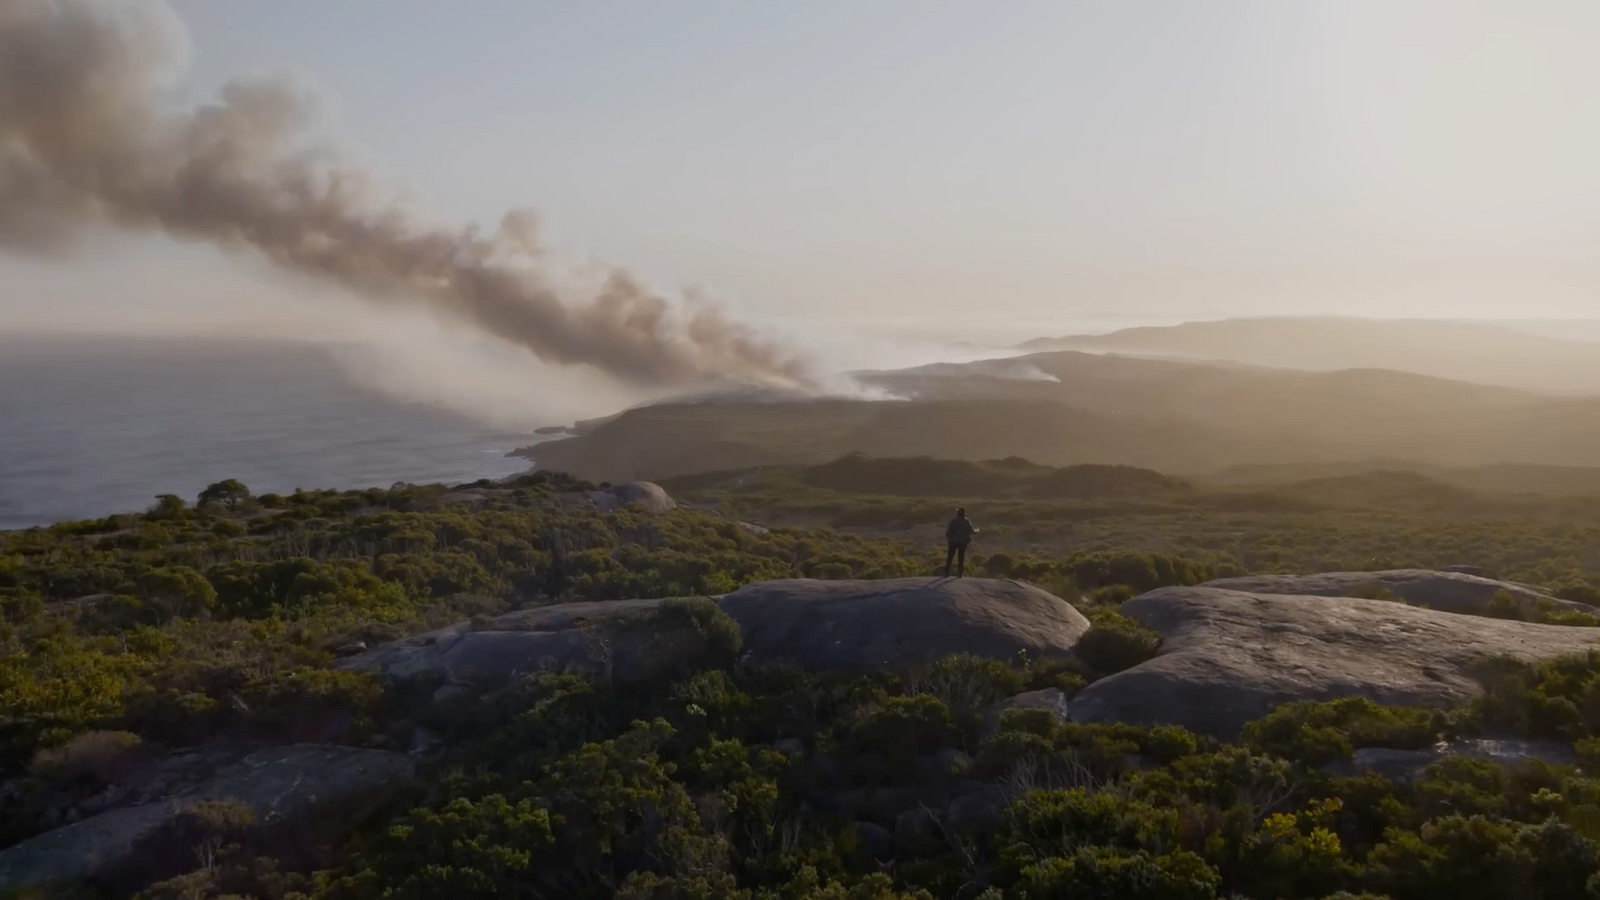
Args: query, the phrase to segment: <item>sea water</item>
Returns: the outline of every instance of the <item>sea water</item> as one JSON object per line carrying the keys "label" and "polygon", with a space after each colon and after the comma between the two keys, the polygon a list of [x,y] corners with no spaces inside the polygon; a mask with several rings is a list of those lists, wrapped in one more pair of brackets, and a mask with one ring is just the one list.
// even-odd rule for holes
{"label": "sea water", "polygon": [[71,338],[24,338],[0,336],[0,530],[146,509],[157,494],[172,493],[191,500],[209,483],[235,477],[258,493],[330,487],[347,488],[499,478],[527,469],[527,461],[505,456],[508,450],[534,442],[532,435],[493,428],[448,410],[406,402],[357,386],[326,347],[286,342]]}

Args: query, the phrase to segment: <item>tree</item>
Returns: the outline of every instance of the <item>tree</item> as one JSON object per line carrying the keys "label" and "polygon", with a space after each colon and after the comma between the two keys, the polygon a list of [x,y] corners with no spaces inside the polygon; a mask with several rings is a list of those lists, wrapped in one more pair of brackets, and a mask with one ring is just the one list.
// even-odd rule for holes
{"label": "tree", "polygon": [[157,502],[149,513],[149,518],[171,520],[182,518],[186,505],[185,501],[179,496],[172,494],[161,494],[156,497]]}
{"label": "tree", "polygon": [[231,511],[236,509],[244,502],[250,499],[250,491],[244,484],[236,479],[227,479],[207,486],[198,496],[197,504],[202,506],[214,503],[220,503]]}
{"label": "tree", "polygon": [[145,609],[153,614],[156,622],[163,623],[177,617],[192,618],[208,612],[216,605],[217,592],[201,573],[187,566],[173,566],[150,571],[139,578],[138,587]]}

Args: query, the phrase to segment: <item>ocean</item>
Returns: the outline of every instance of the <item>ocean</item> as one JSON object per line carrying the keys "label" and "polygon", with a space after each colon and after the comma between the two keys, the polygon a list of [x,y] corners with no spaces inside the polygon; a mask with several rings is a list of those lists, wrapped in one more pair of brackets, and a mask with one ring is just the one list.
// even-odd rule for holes
{"label": "ocean", "polygon": [[209,483],[235,477],[259,494],[304,488],[388,486],[399,481],[457,483],[509,475],[527,469],[527,462],[504,454],[536,440],[529,434],[492,428],[446,409],[401,401],[356,385],[326,347],[288,342],[0,337],[0,530],[146,509],[158,494],[173,493],[191,500]]}

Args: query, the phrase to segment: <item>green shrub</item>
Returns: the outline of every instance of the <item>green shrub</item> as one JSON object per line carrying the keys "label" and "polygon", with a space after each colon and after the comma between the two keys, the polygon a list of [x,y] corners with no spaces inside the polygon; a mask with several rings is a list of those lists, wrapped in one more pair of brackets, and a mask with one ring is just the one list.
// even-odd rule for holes
{"label": "green shrub", "polygon": [[1053,688],[1061,691],[1069,697],[1074,695],[1087,686],[1087,679],[1080,673],[1072,669],[1066,660],[1048,660],[1033,667],[1028,672],[1027,690],[1036,690]]}
{"label": "green shrub", "polygon": [[1591,606],[1600,607],[1600,588],[1597,588],[1593,582],[1580,582],[1564,585],[1555,590],[1553,594],[1556,598],[1566,600],[1583,603]]}
{"label": "green shrub", "polygon": [[596,629],[617,639],[621,645],[618,656],[646,662],[642,674],[651,677],[681,676],[701,670],[727,668],[736,662],[742,648],[742,633],[737,623],[720,609],[716,601],[703,597],[667,598],[655,607],[629,612],[606,621]]}
{"label": "green shrub", "polygon": [[1429,822],[1417,831],[1394,830],[1369,855],[1370,881],[1395,897],[1430,897],[1487,900],[1515,896],[1585,898],[1586,882],[1600,865],[1593,842],[1577,834],[1566,824],[1551,820],[1539,825],[1518,825],[1479,815],[1448,815]]}
{"label": "green shrub", "polygon": [[1485,615],[1494,618],[1514,620],[1524,620],[1528,618],[1528,613],[1521,602],[1513,595],[1504,589],[1494,591],[1485,609]]}
{"label": "green shrub", "polygon": [[207,799],[195,801],[139,836],[130,855],[127,871],[116,874],[116,880],[125,883],[141,884],[212,866],[229,850],[248,840],[256,823],[256,815],[250,806],[234,800]]}
{"label": "green shrub", "polygon": [[34,757],[31,770],[35,776],[52,780],[89,778],[102,782],[109,782],[115,775],[118,768],[142,743],[138,735],[120,731],[90,731],[73,737],[61,746],[40,750]]}
{"label": "green shrub", "polygon": [[1569,740],[1600,733],[1600,653],[1592,652],[1555,658],[1533,665],[1513,659],[1492,659],[1479,664],[1473,674],[1483,687],[1483,694],[1470,704],[1470,718],[1487,732],[1517,736]]}
{"label": "green shrub", "polygon": [[974,728],[980,723],[983,711],[998,701],[1022,691],[1025,685],[1024,673],[1002,662],[970,654],[954,654],[940,659],[931,666],[907,676],[907,691],[914,694],[929,694],[939,699],[949,711],[954,721],[964,727]]}
{"label": "green shrub", "polygon": [[1432,712],[1422,708],[1380,706],[1363,697],[1351,697],[1330,701],[1298,701],[1280,706],[1266,717],[1246,725],[1242,735],[1243,743],[1254,750],[1316,766],[1348,757],[1356,748],[1381,747],[1400,749],[1421,749],[1431,746],[1437,741],[1441,726]]}
{"label": "green shrub", "polygon": [[1592,774],[1600,774],[1600,738],[1592,737],[1584,737],[1575,742],[1574,749],[1580,765],[1588,772]]}
{"label": "green shrub", "polygon": [[1221,879],[1220,874],[1196,854],[1180,850],[1156,856],[1144,851],[1129,853],[1103,847],[1082,847],[1069,856],[1047,858],[1023,870],[1017,894],[1025,900],[1076,900],[1081,897],[1102,900],[1209,900],[1218,896]]}
{"label": "green shrub", "polygon": [[1160,634],[1142,626],[1132,619],[1111,610],[1092,608],[1084,611],[1092,626],[1074,648],[1075,655],[1098,674],[1107,675],[1125,670],[1156,656],[1164,640]]}
{"label": "green shrub", "polygon": [[1194,754],[1198,750],[1199,743],[1195,735],[1183,728],[1176,726],[1157,726],[1149,730],[1145,743],[1146,752],[1163,764],[1172,762],[1180,758]]}
{"label": "green shrub", "polygon": [[553,851],[556,841],[550,812],[526,799],[514,802],[494,793],[476,801],[461,796],[438,807],[418,807],[379,835],[356,871],[334,881],[328,896],[335,898],[381,895],[414,900],[436,897],[493,900],[500,898],[543,898],[560,889]]}
{"label": "green shrub", "polygon": [[1560,608],[1549,598],[1539,598],[1534,603],[1528,615],[1529,619],[1538,623],[1579,627],[1600,627],[1600,610],[1594,613]]}
{"label": "green shrub", "polygon": [[949,708],[936,696],[924,694],[910,697],[889,697],[865,711],[853,729],[853,737],[858,746],[877,748],[900,755],[930,752],[953,741],[955,723]]}
{"label": "green shrub", "polygon": [[1116,792],[1076,789],[1055,791],[1033,791],[1011,804],[1007,811],[1007,832],[1002,842],[1007,858],[1023,862],[1051,856],[1070,856],[1074,848],[1085,845],[1112,847],[1127,851],[1151,850],[1155,851],[1174,846],[1179,840],[1180,818],[1177,809],[1159,807],[1123,796]]}

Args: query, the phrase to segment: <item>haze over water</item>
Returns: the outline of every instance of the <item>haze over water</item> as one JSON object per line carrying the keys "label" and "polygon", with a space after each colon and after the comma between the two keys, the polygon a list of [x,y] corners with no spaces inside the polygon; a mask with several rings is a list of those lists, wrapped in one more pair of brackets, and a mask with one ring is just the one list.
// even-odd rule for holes
{"label": "haze over water", "polygon": [[0,494],[0,530],[147,508],[157,493],[174,493],[191,500],[208,483],[233,476],[259,492],[287,492],[296,488],[388,486],[398,481],[454,483],[510,475],[527,467],[526,461],[504,457],[507,451],[534,439],[526,433],[490,428],[470,418],[435,407],[400,401],[356,386],[326,348],[305,344],[231,341],[227,342],[76,339],[0,339]]}

